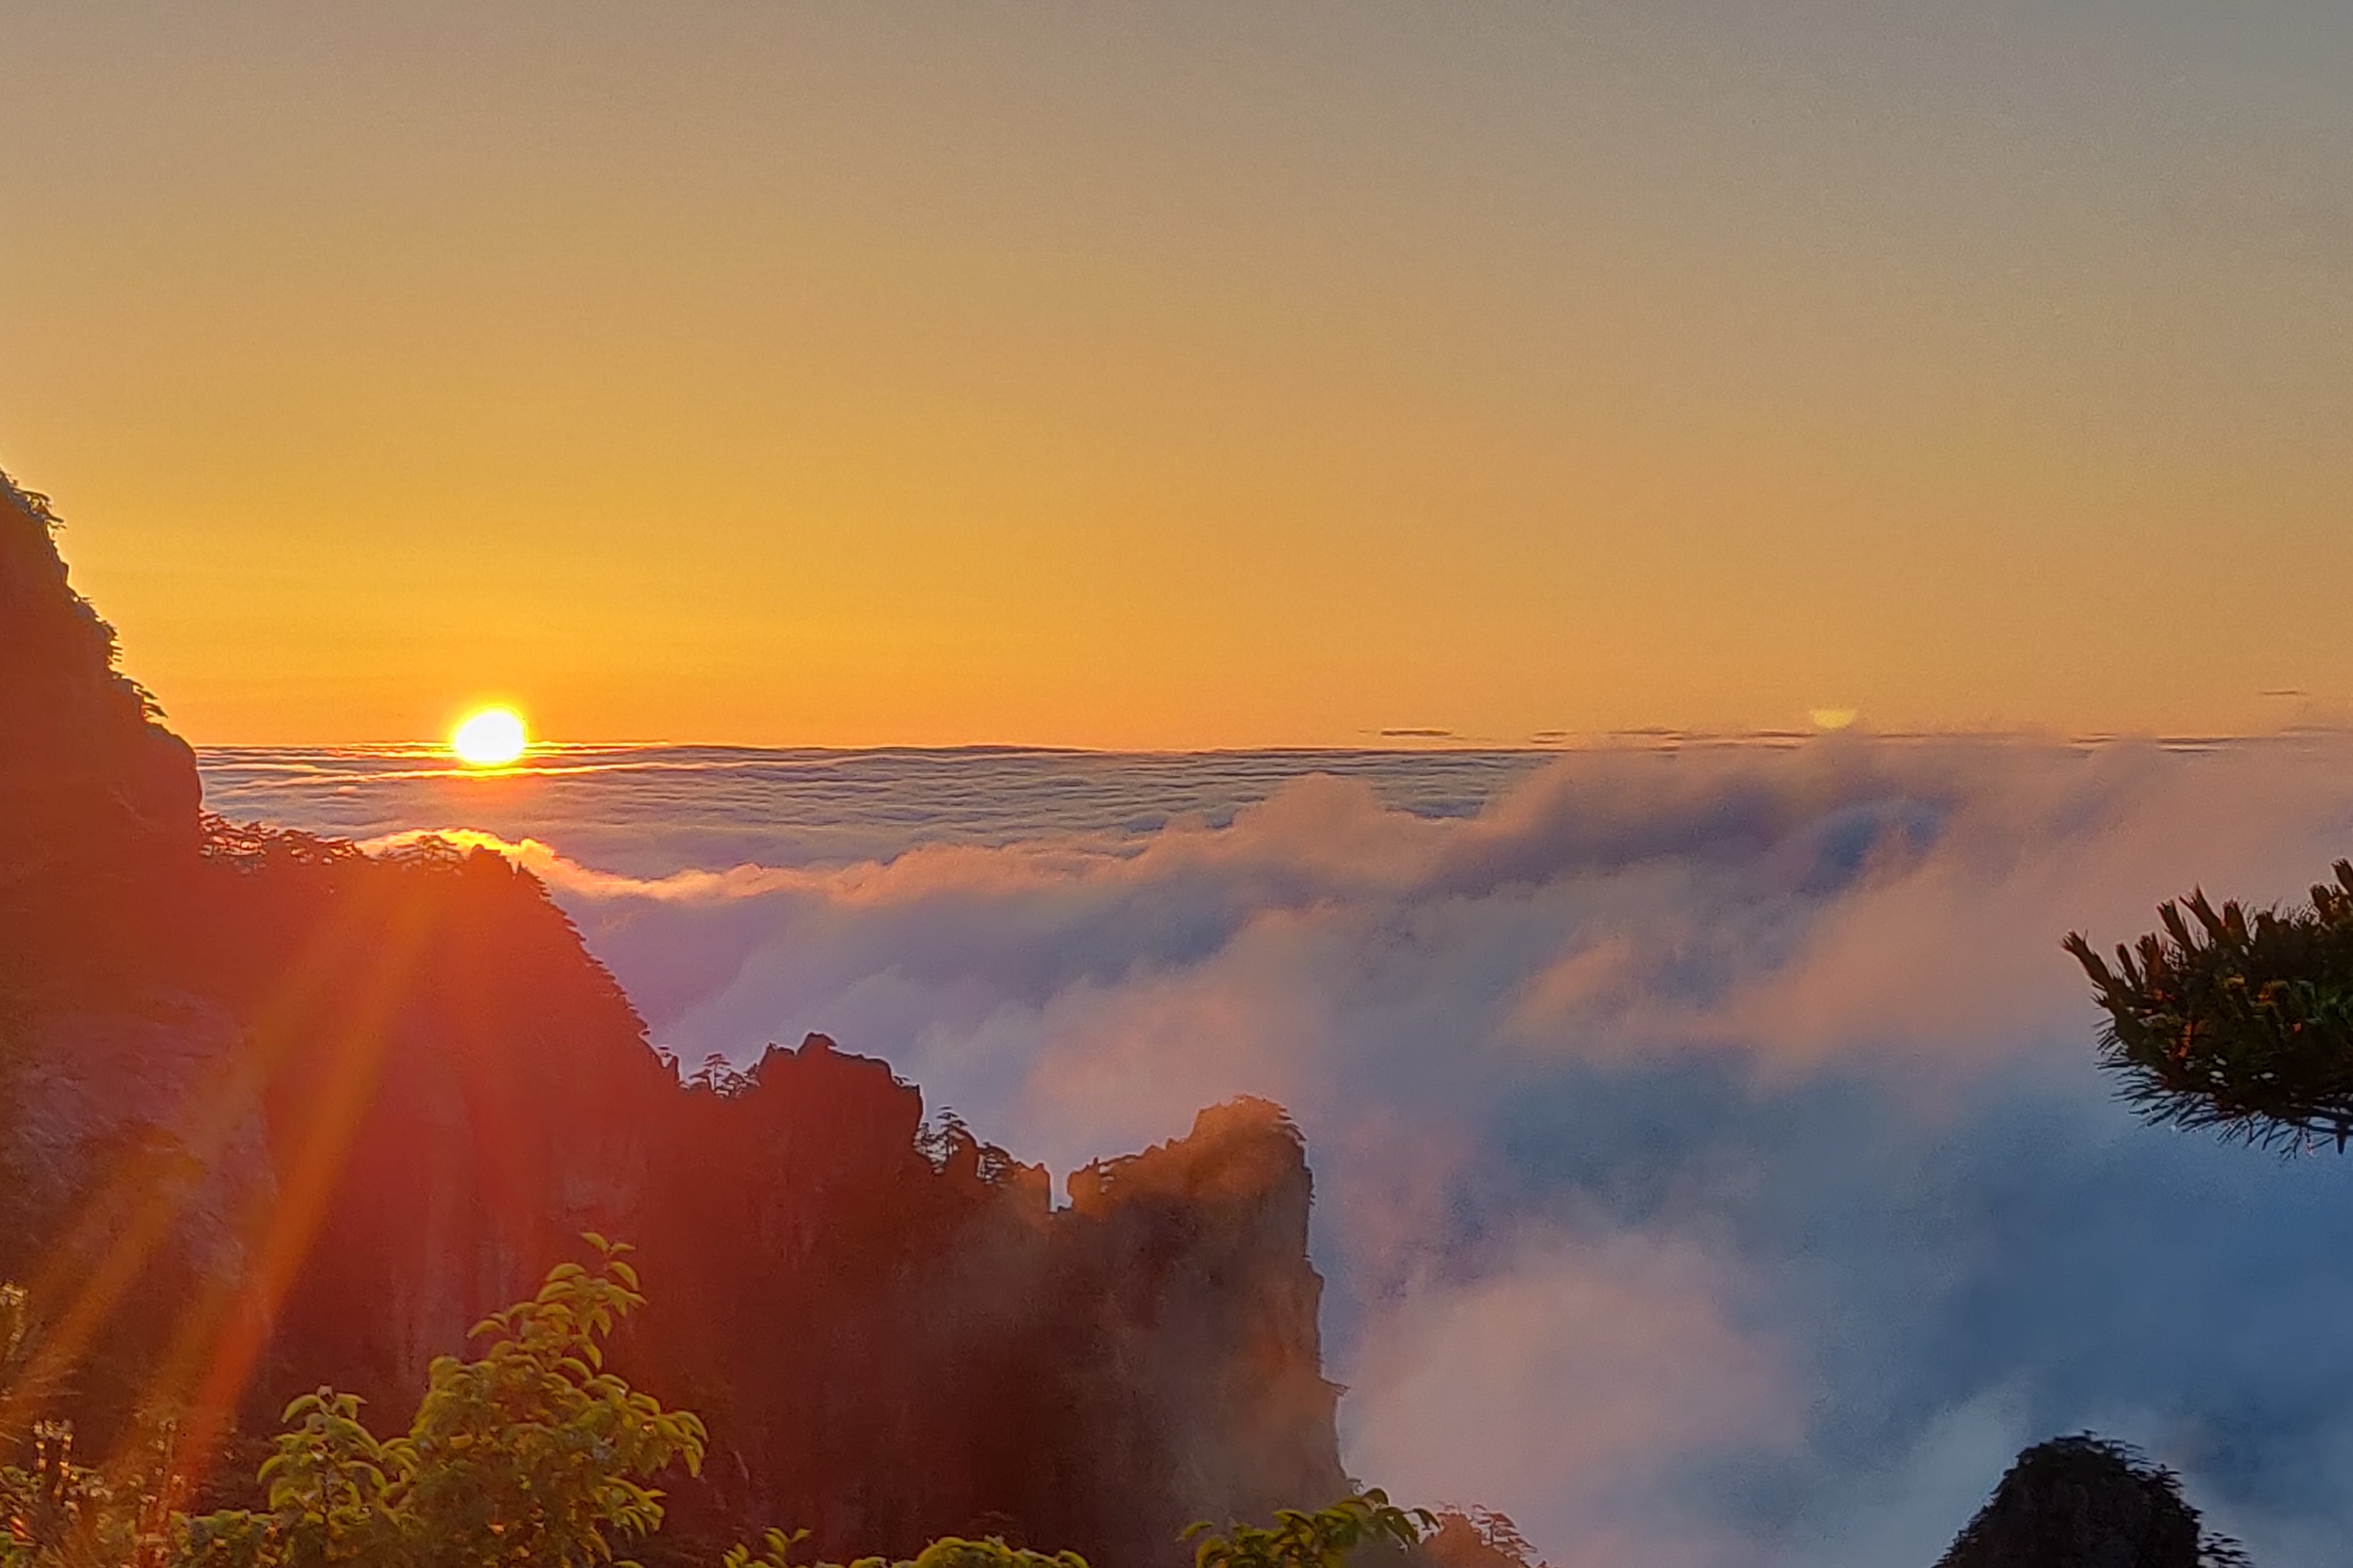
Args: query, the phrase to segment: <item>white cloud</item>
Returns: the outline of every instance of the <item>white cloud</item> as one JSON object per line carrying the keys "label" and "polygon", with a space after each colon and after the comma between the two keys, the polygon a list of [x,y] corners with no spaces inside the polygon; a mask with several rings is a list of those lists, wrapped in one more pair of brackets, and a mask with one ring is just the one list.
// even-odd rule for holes
{"label": "white cloud", "polygon": [[641,833],[631,877],[586,868],[558,850],[604,835],[548,821],[514,852],[543,874],[672,1047],[690,1059],[821,1029],[893,1063],[985,1134],[1062,1168],[1181,1131],[1201,1103],[1250,1092],[1285,1102],[1307,1131],[1320,1182],[1316,1236],[1353,1464],[1403,1495],[1496,1502],[1566,1568],[1788,1563],[1933,1560],[2018,1444],[2116,1412],[2263,1549],[2345,1525],[2353,1456],[2353,1177],[2134,1128],[2089,1068],[2094,1015],[2057,939],[2075,926],[2109,940],[2143,929],[2154,901],[2196,884],[2264,900],[2293,895],[2353,846],[2353,771],[2341,746],[2251,748],[2203,756],[1984,743],[1901,744],[1842,735],[1796,751],[1569,757],[1470,817],[1441,820],[1388,807],[1361,781],[1305,777],[1216,826],[1193,816],[1140,835],[1076,832],[711,870]]}
{"label": "white cloud", "polygon": [[1758,1447],[1786,1453],[1803,1439],[1804,1394],[1770,1338],[1735,1326],[1723,1304],[1737,1289],[1713,1251],[1684,1239],[1621,1232],[1572,1236],[1546,1229],[1522,1237],[1495,1268],[1460,1280],[1419,1279],[1390,1304],[1363,1344],[1346,1408],[1352,1458],[1369,1474],[1412,1487],[1414,1495],[1501,1507],[1564,1568],[1639,1563],[1656,1568],[1709,1568],[1754,1561],[1753,1548],[1718,1522],[1695,1518],[1678,1493],[1695,1458]]}

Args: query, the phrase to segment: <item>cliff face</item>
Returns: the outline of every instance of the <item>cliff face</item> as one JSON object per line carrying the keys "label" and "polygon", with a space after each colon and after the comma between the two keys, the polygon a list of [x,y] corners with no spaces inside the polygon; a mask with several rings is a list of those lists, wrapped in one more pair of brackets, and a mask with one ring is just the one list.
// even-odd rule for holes
{"label": "cliff face", "polygon": [[85,975],[148,941],[153,884],[184,865],[196,846],[200,789],[192,752],[157,722],[144,693],[114,668],[114,634],[90,605],[69,588],[47,504],[0,478],[0,917],[15,941],[0,952],[0,974],[19,987]]}
{"label": "cliff face", "polygon": [[743,1083],[690,1092],[649,1175],[659,1222],[639,1228],[648,1276],[667,1282],[645,1321],[646,1353],[665,1359],[664,1382],[706,1390],[716,1445],[713,1493],[697,1507],[797,1521],[822,1552],[910,1551],[942,1531],[992,1531],[1116,1563],[1180,1560],[1183,1526],[1345,1491],[1332,1422],[1336,1392],[1320,1374],[1314,1312],[1321,1283],[1304,1263],[1310,1181],[1300,1139],[1271,1106],[1247,1102],[1204,1113],[1188,1139],[1072,1176],[1071,1205],[1051,1210],[1044,1174],[955,1130],[923,1136],[921,1097],[884,1068],[814,1036],[797,1051],[772,1050]]}
{"label": "cliff face", "polygon": [[2187,1503],[2172,1473],[2147,1464],[2126,1448],[2087,1436],[2056,1439],[2026,1450],[2000,1482],[1994,1496],[1938,1563],[1937,1568],[2215,1568],[2240,1561],[2231,1544],[2203,1536],[2198,1511]]}
{"label": "cliff face", "polygon": [[495,857],[434,846],[380,858],[302,836],[201,820],[193,758],[114,668],[112,634],[68,584],[45,507],[0,482],[0,1276],[26,1279],[74,1362],[77,1412],[97,1434],[141,1405],[231,1412],[260,1432],[290,1395],[328,1381],[367,1396],[382,1423],[406,1415],[432,1355],[460,1349],[469,1324],[522,1293],[590,1227],[638,1242],[652,1302],[620,1347],[623,1369],[662,1398],[705,1413],[715,1442],[707,1481],[676,1490],[682,1535],[710,1541],[767,1523],[809,1526],[828,1555],[907,1551],[935,1533],[981,1528],[1115,1564],[1181,1562],[1184,1523],[1329,1500],[1345,1490],[1315,1335],[1319,1281],[1304,1258],[1310,1182],[1299,1137],[1271,1106],[1207,1111],[1188,1139],[1080,1173],[1057,1210],[1042,1173],[951,1127],[926,1131],[918,1091],[818,1037],[736,1079],[685,1083],[649,1049],[636,1013],[535,879]]}
{"label": "cliff face", "polygon": [[53,852],[110,857],[164,846],[192,847],[200,792],[194,759],[188,748],[157,723],[144,693],[114,668],[114,634],[88,602],[71,591],[52,536],[56,524],[43,499],[22,492],[0,476],[0,667],[9,677],[0,689],[0,854],[21,869],[45,835]]}

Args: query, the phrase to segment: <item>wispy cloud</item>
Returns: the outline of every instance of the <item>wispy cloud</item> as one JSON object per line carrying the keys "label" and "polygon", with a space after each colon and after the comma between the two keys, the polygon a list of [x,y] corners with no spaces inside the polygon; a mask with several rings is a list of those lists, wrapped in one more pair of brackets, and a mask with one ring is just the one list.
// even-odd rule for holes
{"label": "wispy cloud", "polygon": [[2182,750],[1871,739],[1850,732],[1799,747],[1592,751],[1551,762],[1470,814],[1400,809],[1369,776],[1300,776],[1218,816],[1173,815],[1131,832],[1036,831],[994,842],[923,843],[920,823],[887,855],[693,868],[706,829],[683,827],[664,865],[659,824],[639,821],[641,875],[572,858],[597,825],[557,820],[501,842],[546,878],[671,1046],[691,1059],[818,1028],[892,1060],[988,1135],[1064,1167],[1181,1131],[1199,1104],[1245,1091],[1281,1099],[1307,1130],[1320,1181],[1316,1238],[1351,1462],[1407,1497],[1488,1500],[1517,1516],[1556,1563],[1587,1568],[1931,1562],[2020,1441],[2093,1424],[2148,1446],[2276,1568],[2352,1523],[2353,1166],[2277,1162],[2134,1126],[2090,1068],[2091,1013],[2057,936],[2138,931],[2155,901],[2197,884],[2261,900],[2291,897],[2353,841],[2353,761],[2341,742]]}

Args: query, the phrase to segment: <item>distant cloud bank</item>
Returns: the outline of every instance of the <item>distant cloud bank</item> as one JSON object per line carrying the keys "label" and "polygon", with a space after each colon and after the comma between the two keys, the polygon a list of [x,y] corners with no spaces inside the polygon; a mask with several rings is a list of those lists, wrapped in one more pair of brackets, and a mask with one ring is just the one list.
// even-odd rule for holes
{"label": "distant cloud bank", "polygon": [[2112,942],[2145,928],[2154,902],[2193,887],[2260,900],[2291,898],[2353,847],[2353,752],[2327,739],[2179,755],[2153,749],[1872,740],[1849,732],[1794,749],[1571,755],[1507,777],[1475,812],[1404,810],[1365,776],[1296,775],[1229,814],[1178,816],[1128,834],[1040,830],[988,843],[907,843],[875,857],[699,867],[709,826],[687,827],[665,872],[658,827],[628,876],[567,858],[592,826],[552,819],[502,842],[548,879],[671,1048],[691,1060],[819,1029],[892,1062],[986,1135],[1060,1168],[1176,1133],[1200,1103],[1253,1092],[1293,1107],[1309,1136],[1320,1183],[1316,1245],[1351,1464],[1402,1496],[1503,1507],[1561,1568],[1927,1567],[2022,1443],[2087,1426],[2133,1441],[2185,1472],[2195,1499],[2271,1568],[2324,1563],[2353,1521],[2353,1166],[2276,1159],[2136,1126],[2093,1071],[2087,988],[2056,945],[2070,928]]}

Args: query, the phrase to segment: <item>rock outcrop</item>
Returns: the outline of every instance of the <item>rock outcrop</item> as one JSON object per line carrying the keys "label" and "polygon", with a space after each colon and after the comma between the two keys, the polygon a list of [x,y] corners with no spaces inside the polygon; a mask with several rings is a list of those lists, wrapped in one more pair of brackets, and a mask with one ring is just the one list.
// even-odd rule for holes
{"label": "rock outcrop", "polygon": [[2216,1568],[2243,1562],[2232,1544],[2203,1534],[2198,1511],[2186,1501],[2174,1474],[2148,1463],[2125,1447],[2085,1435],[2048,1441],[2025,1451],[2001,1479],[1992,1498],[1938,1563],[1936,1568]]}
{"label": "rock outcrop", "polygon": [[[1250,1102],[1205,1112],[1188,1138],[1078,1173],[1056,1208],[1041,1172],[925,1116],[916,1089],[818,1036],[743,1073],[686,1079],[649,1048],[636,1012],[535,879],[494,856],[428,842],[393,856],[203,817],[192,756],[115,665],[113,635],[69,585],[46,505],[0,481],[0,1278],[24,1278],[56,1331],[45,1340],[94,1444],[145,1405],[265,1433],[287,1397],[328,1381],[364,1395],[386,1424],[410,1408],[431,1356],[460,1349],[473,1321],[526,1291],[591,1228],[638,1242],[652,1302],[617,1349],[631,1377],[710,1419],[715,1451],[703,1482],[675,1487],[675,1542],[699,1549],[766,1523],[808,1527],[828,1556],[907,1552],[936,1533],[986,1530],[1117,1567],[1184,1562],[1183,1524],[1329,1500],[1345,1490],[1316,1335],[1319,1281],[1305,1258],[1310,1179],[1300,1137],[1272,1107]],[[215,1486],[250,1470],[234,1443]]]}

